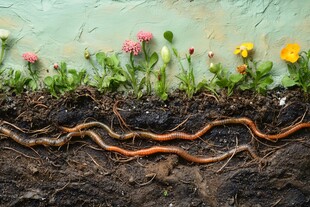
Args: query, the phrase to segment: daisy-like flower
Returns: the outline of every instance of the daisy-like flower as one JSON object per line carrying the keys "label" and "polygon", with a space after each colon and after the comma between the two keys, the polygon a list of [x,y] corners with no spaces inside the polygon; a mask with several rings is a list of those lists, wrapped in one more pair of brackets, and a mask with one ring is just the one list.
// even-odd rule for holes
{"label": "daisy-like flower", "polygon": [[0,38],[2,41],[6,41],[9,35],[10,35],[10,31],[4,29],[0,29]]}
{"label": "daisy-like flower", "polygon": [[243,43],[235,49],[234,54],[236,54],[236,55],[241,53],[241,55],[244,59],[245,58],[248,56],[248,51],[252,50],[254,46],[253,43],[249,42],[245,42],[247,43]]}
{"label": "daisy-like flower", "polygon": [[22,56],[24,59],[25,60],[29,62],[30,63],[35,63],[38,59],[37,55],[31,52],[27,52],[22,55]]}
{"label": "daisy-like flower", "polygon": [[246,74],[247,65],[245,64],[241,65],[237,67],[237,72],[243,75]]}
{"label": "daisy-like flower", "polygon": [[281,59],[288,61],[292,63],[295,63],[299,58],[299,54],[298,54],[300,50],[300,46],[296,43],[292,44],[287,44],[286,47],[281,50],[281,54],[280,55]]}
{"label": "daisy-like flower", "polygon": [[123,43],[122,50],[127,53],[131,53],[136,56],[137,55],[138,55],[141,50],[141,44],[139,42],[135,42],[131,40],[127,40]]}
{"label": "daisy-like flower", "polygon": [[149,42],[153,37],[152,33],[151,32],[147,32],[141,31],[139,33],[138,31],[137,37],[140,42]]}

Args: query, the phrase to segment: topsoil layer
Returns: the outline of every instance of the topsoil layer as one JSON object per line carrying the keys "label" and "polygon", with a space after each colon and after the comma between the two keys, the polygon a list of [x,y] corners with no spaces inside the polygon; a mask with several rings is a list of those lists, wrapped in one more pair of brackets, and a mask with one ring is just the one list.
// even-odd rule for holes
{"label": "topsoil layer", "polygon": [[[200,164],[192,163],[174,154],[158,154],[142,157],[127,157],[120,154],[103,150],[87,137],[75,137],[62,147],[39,146],[31,147],[23,146],[0,133],[0,206],[143,206],[147,207],[158,206],[180,207],[185,206],[240,207],[287,207],[310,206],[310,129],[302,129],[283,139],[272,141],[256,137],[247,126],[239,124],[214,127],[198,139],[192,141],[180,140],[161,142],[136,137],[130,140],[122,141],[111,138],[103,128],[93,128],[107,143],[127,149],[134,150],[162,145],[179,147],[194,155],[209,157],[220,155],[242,144],[249,144],[261,159],[254,159],[246,152],[237,153],[225,160],[209,164]],[[86,87],[73,94],[68,94],[59,99],[52,98],[44,93],[35,93],[12,96],[0,95],[0,125],[12,130],[25,138],[56,137],[64,133],[59,126],[71,126],[96,120],[112,127],[115,132],[123,133],[135,130],[143,130],[160,134],[175,131],[194,133],[211,121],[229,118],[244,117],[252,119],[261,131],[268,134],[277,134],[300,122],[310,122],[310,104],[301,92],[294,90],[290,91],[274,90],[263,96],[248,92],[238,93],[230,97],[221,96],[217,98],[207,93],[202,93],[189,100],[181,93],[176,92],[165,103],[154,97],[145,97],[138,100],[118,94],[101,95]],[[286,97],[285,105],[279,105],[279,100]]]}

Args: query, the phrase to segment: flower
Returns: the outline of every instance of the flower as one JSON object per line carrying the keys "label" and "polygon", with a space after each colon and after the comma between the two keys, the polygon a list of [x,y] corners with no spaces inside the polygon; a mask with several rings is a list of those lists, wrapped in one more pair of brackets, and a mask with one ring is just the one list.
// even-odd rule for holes
{"label": "flower", "polygon": [[37,55],[31,52],[27,52],[22,55],[22,56],[24,59],[25,60],[29,62],[30,63],[35,63],[38,59]]}
{"label": "flower", "polygon": [[190,47],[192,48],[189,48],[189,53],[191,56],[194,52],[194,47]]}
{"label": "flower", "polygon": [[138,55],[141,50],[141,46],[139,42],[135,42],[131,40],[127,40],[123,43],[122,50],[125,51],[127,53],[133,53],[134,55]]}
{"label": "flower", "polygon": [[171,56],[170,51],[167,46],[163,46],[161,50],[161,56],[163,60],[164,64],[168,64],[170,62]]}
{"label": "flower", "polygon": [[237,72],[243,75],[246,74],[247,65],[245,64],[238,66],[236,70],[237,70]]}
{"label": "flower", "polygon": [[2,41],[6,41],[6,40],[10,34],[10,31],[4,29],[0,29],[0,38]]}
{"label": "flower", "polygon": [[149,42],[153,37],[152,33],[148,32],[140,31],[139,33],[138,31],[137,37],[140,42]]}
{"label": "flower", "polygon": [[208,56],[210,59],[214,57],[214,53],[211,51],[209,51],[208,54]]}
{"label": "flower", "polygon": [[54,66],[54,68],[56,71],[59,67],[58,63],[54,63],[53,68]]}
{"label": "flower", "polygon": [[243,43],[235,49],[234,54],[238,54],[241,53],[241,55],[244,59],[245,58],[248,56],[248,51],[252,50],[254,46],[253,43],[247,42],[245,43]]}
{"label": "flower", "polygon": [[300,46],[296,43],[292,44],[287,44],[286,47],[281,50],[281,54],[280,55],[281,59],[288,61],[292,63],[295,63],[299,58],[299,54],[298,54],[300,50]]}

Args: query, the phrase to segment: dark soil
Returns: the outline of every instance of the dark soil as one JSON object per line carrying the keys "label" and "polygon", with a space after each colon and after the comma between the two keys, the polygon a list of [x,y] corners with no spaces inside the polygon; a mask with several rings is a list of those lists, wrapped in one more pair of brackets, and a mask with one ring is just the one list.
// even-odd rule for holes
{"label": "dark soil", "polygon": [[[310,129],[303,129],[284,139],[273,142],[255,137],[247,127],[242,125],[217,126],[196,141],[177,140],[166,142],[159,142],[136,138],[134,140],[122,141],[113,139],[102,129],[95,129],[108,143],[128,149],[140,149],[158,145],[168,145],[181,147],[194,155],[215,156],[232,149],[237,145],[249,143],[263,160],[254,160],[246,151],[235,155],[230,159],[211,164],[199,164],[191,163],[173,154],[158,154],[145,157],[129,158],[119,154],[102,150],[87,137],[72,139],[69,144],[61,147],[38,146],[31,148],[19,144],[0,134],[0,206],[143,206],[147,207],[158,206],[180,207],[184,206],[241,207],[287,207],[310,206]],[[1,95],[0,122],[10,122],[24,131],[23,133],[12,126],[6,124],[7,127],[22,135],[29,137],[58,136],[61,132],[58,126],[71,126],[88,121],[97,120],[109,125],[116,131],[120,133],[132,130],[145,130],[157,133],[165,133],[171,130],[194,133],[210,121],[233,117],[247,117],[253,120],[264,133],[275,134],[298,122],[310,122],[310,105],[301,92],[294,90],[289,91],[279,90],[270,91],[265,97],[248,92],[237,93],[230,97],[221,96],[219,100],[207,93],[202,93],[189,100],[181,93],[176,92],[167,101],[163,102],[154,97],[146,97],[138,100],[118,94],[101,95],[90,89],[84,88],[73,94],[68,94],[58,100],[43,93],[27,93],[16,96]],[[113,111],[113,105],[118,101],[117,110],[128,126],[124,126]],[[287,97],[285,105],[279,106],[279,98]]]}

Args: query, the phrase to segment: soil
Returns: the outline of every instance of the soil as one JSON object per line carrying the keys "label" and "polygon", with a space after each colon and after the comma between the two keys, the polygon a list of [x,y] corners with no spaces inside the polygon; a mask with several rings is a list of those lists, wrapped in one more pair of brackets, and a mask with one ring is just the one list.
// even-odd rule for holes
{"label": "soil", "polygon": [[[31,147],[22,146],[1,133],[0,138],[0,206],[133,206],[150,207],[154,206],[185,207],[191,206],[230,207],[281,207],[310,206],[310,129],[302,129],[287,137],[276,141],[264,140],[253,135],[246,126],[235,124],[215,127],[195,141],[178,140],[159,142],[140,138],[124,141],[112,139],[103,129],[95,128],[107,143],[133,150],[160,145],[177,146],[195,155],[216,156],[242,144],[249,144],[262,159],[255,160],[246,152],[238,153],[226,160],[209,164],[190,163],[174,154],[157,154],[144,157],[128,157],[112,152],[104,151],[87,137],[75,138],[62,147],[39,146]],[[0,123],[9,122],[5,126],[26,138],[55,137],[62,133],[60,126],[72,127],[80,123],[97,120],[110,126],[119,133],[135,130],[144,130],[156,133],[166,133],[172,131],[181,131],[193,134],[211,121],[235,117],[246,117],[252,119],[262,132],[275,135],[288,127],[299,122],[310,122],[310,103],[299,90],[274,89],[264,96],[248,92],[238,92],[227,98],[223,93],[218,99],[205,91],[188,100],[184,94],[176,91],[165,103],[152,96],[137,100],[123,94],[114,94],[102,95],[89,88],[82,88],[72,94],[67,94],[61,98],[55,99],[43,92],[27,93],[20,95],[0,95]],[[279,99],[286,97],[285,105],[279,105]],[[116,103],[119,116],[112,110]],[[120,121],[120,116],[127,125]]]}

